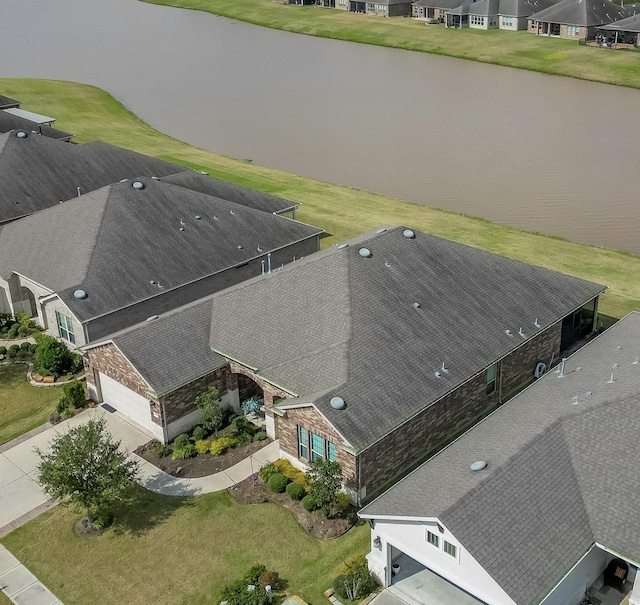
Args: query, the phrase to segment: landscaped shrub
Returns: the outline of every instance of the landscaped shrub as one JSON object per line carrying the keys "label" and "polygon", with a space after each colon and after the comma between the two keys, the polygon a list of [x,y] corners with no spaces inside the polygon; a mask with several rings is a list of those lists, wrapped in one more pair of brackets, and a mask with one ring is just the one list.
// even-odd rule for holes
{"label": "landscaped shrub", "polygon": [[[256,583],[247,582],[245,579],[240,579],[224,587],[220,597],[229,605],[268,605],[271,601],[263,586]],[[248,592],[247,587],[251,584],[255,588]]]}
{"label": "landscaped shrub", "polygon": [[20,349],[23,351],[29,351],[31,345],[32,344],[27,341],[20,343]]}
{"label": "landscaped shrub", "polygon": [[253,437],[253,442],[258,442],[263,441],[267,439],[267,435],[266,432],[261,430],[262,431],[258,431]]}
{"label": "landscaped shrub", "polygon": [[278,471],[274,463],[270,463],[265,465],[260,469],[259,474],[260,479],[264,484],[268,483],[269,478]]}
{"label": "landscaped shrub", "polygon": [[366,559],[364,555],[357,555],[346,561],[342,570],[343,573],[334,580],[333,587],[335,592],[342,598],[351,600],[363,598],[368,595],[375,589],[376,585],[375,581],[370,573]]}
{"label": "landscaped shrub", "polygon": [[38,346],[36,343],[31,343],[29,347],[29,350],[31,354],[35,354]]}
{"label": "landscaped shrub", "polygon": [[261,572],[258,578],[258,584],[263,587],[270,586],[274,590],[278,590],[280,587],[280,580],[279,573],[275,571],[265,569],[265,570]]}
{"label": "landscaped shrub", "polygon": [[176,450],[181,449],[186,445],[189,443],[189,438],[188,434],[184,433],[175,437],[174,442],[174,447]]}
{"label": "landscaped shrub", "polygon": [[251,442],[255,433],[259,430],[256,426],[245,418],[241,416],[234,419],[232,423],[234,433],[233,433],[239,445],[244,445]]}
{"label": "landscaped shrub", "polygon": [[17,332],[21,326],[20,325],[18,322],[14,322],[10,327],[11,330],[15,330]]}
{"label": "landscaped shrub", "polygon": [[350,496],[344,491],[339,491],[336,496],[336,500],[335,509],[337,513],[342,513],[350,508],[352,504]]}
{"label": "landscaped shrub", "polygon": [[307,494],[307,495],[303,497],[302,502],[303,507],[309,512],[311,512],[317,509],[316,503],[313,499],[310,494]]}
{"label": "landscaped shrub", "polygon": [[291,482],[289,478],[280,473],[272,474],[267,483],[268,487],[275,493],[280,493],[284,492],[288,484]]}
{"label": "landscaped shrub", "polygon": [[19,346],[17,345],[11,345],[8,350],[7,353],[8,358],[12,359],[16,357],[19,351]]}
{"label": "landscaped shrub", "polygon": [[7,334],[8,339],[11,340],[16,339],[18,334],[18,328],[11,327]]}
{"label": "landscaped shrub", "polygon": [[234,438],[226,437],[222,437],[213,441],[212,441],[209,449],[209,453],[214,456],[220,455],[230,448],[236,445],[236,441]]}
{"label": "landscaped shrub", "polygon": [[6,354],[7,350],[5,346],[0,346],[0,355],[4,355]]}
{"label": "landscaped shrub", "polygon": [[29,333],[29,329],[23,326],[20,326],[17,332],[20,337],[26,337]]}
{"label": "landscaped shrub", "polygon": [[254,396],[246,400],[241,403],[241,408],[244,414],[247,415],[252,413],[254,414],[260,411],[262,404],[258,399],[258,398]]}
{"label": "landscaped shrub", "polygon": [[219,391],[212,386],[206,391],[197,396],[194,402],[196,407],[200,410],[200,419],[199,423],[207,430],[217,432],[223,425],[224,413],[220,405],[220,398]]}
{"label": "landscaped shrub", "polygon": [[151,444],[149,448],[159,457],[164,457],[168,455],[169,451],[169,447],[165,444],[159,441],[155,440]]}
{"label": "landscaped shrub", "polygon": [[195,442],[195,446],[196,450],[199,455],[203,455],[209,453],[211,444],[211,441],[207,440],[199,440]]}
{"label": "landscaped shrub", "polygon": [[75,380],[64,386],[63,389],[64,394],[69,400],[72,406],[79,410],[86,406],[86,400],[84,386],[80,381]]}
{"label": "landscaped shrub", "polygon": [[306,491],[304,487],[298,483],[292,482],[286,486],[286,492],[292,500],[300,500],[306,495]]}
{"label": "landscaped shrub", "polygon": [[194,445],[190,443],[188,443],[181,448],[174,450],[172,457],[173,460],[186,459],[194,457],[198,454]]}
{"label": "landscaped shrub", "polygon": [[335,509],[337,501],[337,495],[340,489],[342,481],[342,470],[339,463],[326,459],[318,459],[311,462],[310,469],[308,475],[310,480],[309,493],[318,507],[327,518]]}
{"label": "landscaped shrub", "polygon": [[301,485],[308,491],[309,485],[308,479],[305,473],[293,466],[289,460],[281,458],[274,462],[274,466],[276,470],[287,477],[293,482],[299,483]]}
{"label": "landscaped shrub", "polygon": [[261,564],[256,564],[250,568],[242,579],[245,584],[251,584],[255,585],[258,584],[259,578],[262,573],[266,571],[266,567]]}
{"label": "landscaped shrub", "polygon": [[10,325],[13,321],[13,317],[9,314],[0,312],[0,330],[4,329]]}
{"label": "landscaped shrub", "polygon": [[69,410],[71,403],[69,399],[64,395],[56,402],[56,406],[55,409],[58,414],[62,414],[65,411]]}
{"label": "landscaped shrub", "polygon": [[201,426],[198,425],[193,429],[192,434],[192,438],[194,442],[200,441],[204,439],[206,435],[206,433],[205,429]]}
{"label": "landscaped shrub", "polygon": [[74,358],[72,354],[65,344],[51,336],[47,335],[36,335],[38,346],[36,350],[35,368],[41,375],[52,375],[56,377],[63,375],[70,371],[74,364]]}
{"label": "landscaped shrub", "polygon": [[69,373],[73,374],[77,374],[83,371],[84,368],[82,355],[71,353],[71,362],[69,370]]}

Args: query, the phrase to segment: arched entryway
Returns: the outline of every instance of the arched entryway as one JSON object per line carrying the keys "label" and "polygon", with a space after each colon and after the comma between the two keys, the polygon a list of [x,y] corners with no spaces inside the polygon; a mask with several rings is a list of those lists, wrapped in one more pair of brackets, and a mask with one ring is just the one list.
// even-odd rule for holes
{"label": "arched entryway", "polygon": [[21,293],[21,298],[22,302],[23,312],[29,314],[30,317],[37,317],[37,307],[35,297],[33,293],[28,287],[22,286],[20,291]]}

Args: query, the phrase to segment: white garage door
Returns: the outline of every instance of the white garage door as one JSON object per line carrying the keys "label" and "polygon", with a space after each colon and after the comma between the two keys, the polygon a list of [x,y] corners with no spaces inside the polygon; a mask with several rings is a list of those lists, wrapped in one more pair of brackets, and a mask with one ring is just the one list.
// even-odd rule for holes
{"label": "white garage door", "polygon": [[99,376],[102,394],[103,402],[108,404],[129,418],[153,436],[162,438],[162,430],[160,426],[152,422],[150,405],[148,400],[106,375],[100,372]]}

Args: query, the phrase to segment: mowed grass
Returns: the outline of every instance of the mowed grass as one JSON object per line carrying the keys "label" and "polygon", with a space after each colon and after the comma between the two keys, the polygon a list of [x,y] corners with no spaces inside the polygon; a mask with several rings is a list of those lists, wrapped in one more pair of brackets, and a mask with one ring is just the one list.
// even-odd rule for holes
{"label": "mowed grass", "polygon": [[0,89],[3,94],[22,100],[24,108],[58,117],[56,127],[75,133],[77,142],[100,140],[207,172],[211,175],[303,203],[296,216],[300,220],[324,228],[330,236],[321,241],[325,247],[384,224],[400,224],[516,259],[552,269],[607,285],[609,289],[601,299],[600,312],[618,318],[633,310],[640,310],[640,257],[627,253],[575,243],[559,238],[526,232],[481,219],[435,209],[364,191],[301,177],[214,154],[191,146],[152,129],[105,92],[93,87],[75,83],[38,80],[0,79]]}
{"label": "mowed grass", "polygon": [[389,19],[319,7],[287,5],[270,0],[158,0],[144,0],[151,3],[200,10],[271,28],[323,37],[442,55],[613,84],[640,88],[640,62],[637,52],[613,52],[598,48],[579,46],[577,41],[556,39],[539,36],[524,31],[514,32],[502,30],[448,29],[443,26],[428,26],[422,21],[398,17]]}
{"label": "mowed grass", "polygon": [[0,444],[5,443],[30,430],[46,422],[53,411],[55,402],[60,398],[62,391],[60,387],[33,387],[26,379],[27,365],[22,363],[0,366]]}
{"label": "mowed grass", "polygon": [[86,605],[93,602],[102,605],[198,605],[219,604],[221,587],[245,573],[252,564],[261,563],[279,572],[289,585],[288,592],[300,595],[312,605],[327,603],[321,592],[330,586],[343,561],[354,554],[364,554],[369,548],[369,529],[367,525],[356,527],[340,538],[321,542],[305,534],[288,511],[275,505],[238,505],[227,492],[185,499],[162,496],[138,488],[140,501],[116,526],[98,538],[79,538],[72,529],[78,515],[67,509],[56,507],[5,537],[0,541],[66,605]]}

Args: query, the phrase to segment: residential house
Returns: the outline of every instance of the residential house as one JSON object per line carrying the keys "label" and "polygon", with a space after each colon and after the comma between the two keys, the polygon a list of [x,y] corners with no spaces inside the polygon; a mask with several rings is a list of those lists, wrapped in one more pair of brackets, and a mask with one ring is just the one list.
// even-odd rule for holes
{"label": "residential house", "polygon": [[[78,347],[227,287],[318,250],[321,230],[295,221],[146,177],[105,187],[0,227],[0,310],[8,312],[25,311],[49,332]],[[70,225],[81,231],[82,237],[70,236]]]}
{"label": "residential house", "polygon": [[0,111],[0,133],[5,133],[12,130],[38,134],[67,142],[69,142],[73,135],[54,128],[46,124],[40,124],[22,117],[14,115],[5,111]]}
{"label": "residential house", "polygon": [[460,6],[450,11],[450,16],[446,22],[448,27],[463,27],[467,25],[471,28],[482,29],[503,29],[515,31],[527,29],[527,18],[533,14],[555,4],[556,0],[479,0],[470,4]]}
{"label": "residential house", "polygon": [[412,10],[412,0],[377,0],[374,2],[362,2],[349,0],[350,9],[353,4],[355,12],[362,12],[359,7],[364,4],[364,13],[371,15],[390,17],[404,17],[411,16]]}
{"label": "residential house", "polygon": [[20,102],[16,100],[6,96],[0,95],[0,110],[12,108],[17,108],[20,106]]}
{"label": "residential house", "polygon": [[[227,384],[224,396],[236,404],[256,393],[263,397],[268,435],[279,440],[281,455],[301,467],[320,457],[337,460],[343,468],[345,483],[359,502],[379,493],[388,483],[528,384],[543,368],[554,365],[563,351],[594,332],[598,297],[604,287],[408,229],[396,227],[381,229],[219,292],[195,305],[202,324],[182,317],[179,309],[149,326],[143,325],[94,345],[87,351],[88,381],[93,386],[100,372],[117,381],[126,359],[128,375],[138,375],[130,398],[148,419],[151,408],[158,414],[157,422],[166,435],[180,415],[193,414],[193,391],[188,385],[195,373],[216,372],[215,381]],[[213,365],[192,371],[171,353],[174,341],[188,329],[209,333],[208,349],[201,352]],[[181,407],[178,415],[161,396],[185,388],[192,407]],[[160,375],[170,356],[176,379],[168,386],[155,387],[151,375]],[[118,408],[118,396],[108,397],[96,398]],[[162,351],[161,358],[144,353],[151,350]]]}
{"label": "residential house", "polygon": [[418,0],[412,4],[412,16],[417,19],[423,19],[428,21],[433,20],[437,20],[444,23],[447,12],[469,2],[471,0]]}
{"label": "residential house", "polygon": [[605,25],[595,28],[601,37],[603,43],[610,47],[615,47],[620,44],[624,44],[637,47],[640,46],[640,17],[634,13],[633,15],[607,25]]}
{"label": "residential house", "polygon": [[582,39],[586,40],[594,38],[598,27],[623,19],[631,14],[630,9],[613,3],[609,0],[599,0],[590,2],[585,0],[563,0],[528,17],[528,31],[536,34],[571,39]]}
{"label": "residential house", "polygon": [[[370,568],[388,590],[412,602],[484,603],[488,605],[579,605],[589,589],[593,603],[640,605],[640,518],[637,462],[640,456],[640,366],[637,353],[640,340],[640,314],[632,313],[562,362],[557,369],[546,374],[360,511],[371,527]],[[437,590],[441,601],[432,601]]]}

